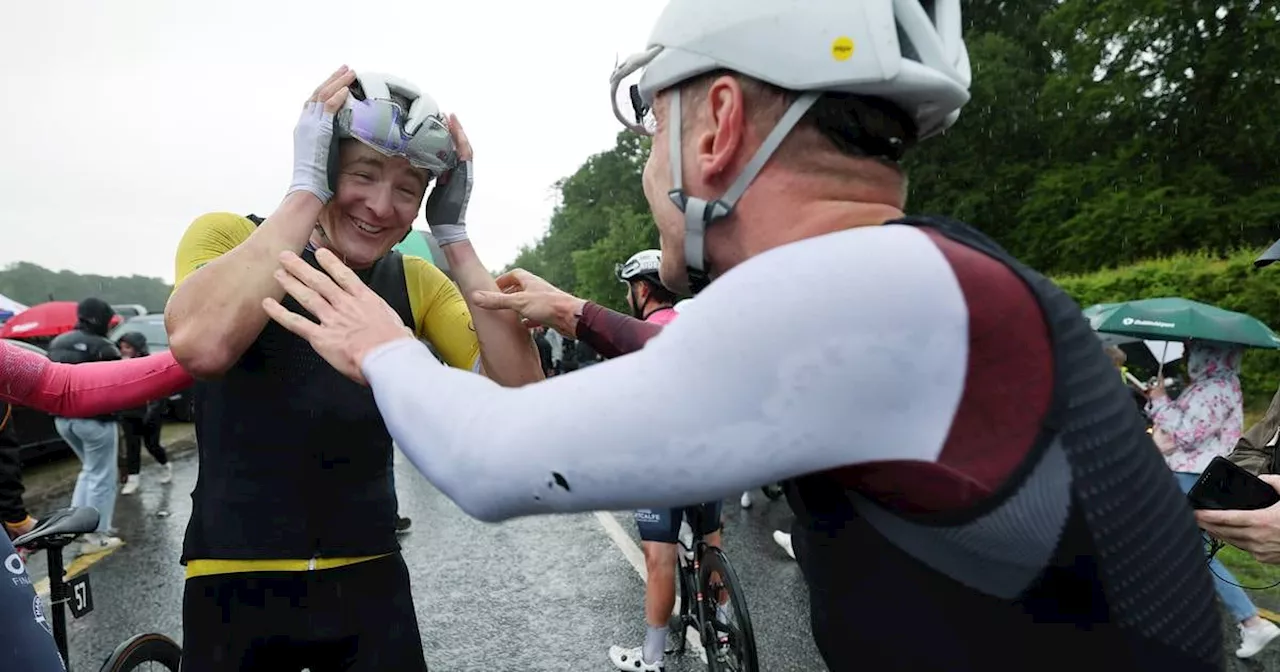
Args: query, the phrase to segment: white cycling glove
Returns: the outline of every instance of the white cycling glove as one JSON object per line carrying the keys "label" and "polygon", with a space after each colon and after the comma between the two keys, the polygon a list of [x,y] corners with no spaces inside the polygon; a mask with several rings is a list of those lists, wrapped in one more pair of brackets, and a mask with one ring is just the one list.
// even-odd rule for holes
{"label": "white cycling glove", "polygon": [[294,172],[288,192],[305,191],[312,193],[323,203],[327,203],[334,195],[329,186],[328,171],[329,156],[334,129],[334,114],[326,112],[323,102],[307,102],[294,130]]}

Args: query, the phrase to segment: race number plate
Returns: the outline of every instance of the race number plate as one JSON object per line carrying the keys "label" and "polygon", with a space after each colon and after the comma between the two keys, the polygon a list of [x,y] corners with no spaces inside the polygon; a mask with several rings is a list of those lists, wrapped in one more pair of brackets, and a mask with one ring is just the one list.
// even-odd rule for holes
{"label": "race number plate", "polygon": [[83,573],[65,583],[68,593],[68,605],[73,616],[78,619],[93,611],[93,598],[88,573]]}

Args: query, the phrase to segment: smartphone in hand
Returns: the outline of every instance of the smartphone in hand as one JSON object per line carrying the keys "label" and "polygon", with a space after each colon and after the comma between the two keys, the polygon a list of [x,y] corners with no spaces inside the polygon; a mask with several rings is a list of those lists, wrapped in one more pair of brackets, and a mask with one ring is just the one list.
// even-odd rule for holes
{"label": "smartphone in hand", "polygon": [[1253,510],[1267,508],[1280,502],[1280,495],[1272,486],[1225,458],[1218,455],[1209,465],[1187,494],[1194,509],[1231,510]]}

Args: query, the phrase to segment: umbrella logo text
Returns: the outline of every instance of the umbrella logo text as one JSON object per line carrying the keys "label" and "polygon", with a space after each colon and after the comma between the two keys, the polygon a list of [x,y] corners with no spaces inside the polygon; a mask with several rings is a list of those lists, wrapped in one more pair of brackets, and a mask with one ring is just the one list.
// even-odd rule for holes
{"label": "umbrella logo text", "polygon": [[1127,317],[1122,319],[1123,326],[1139,326],[1148,327],[1173,328],[1176,326],[1174,323],[1161,321],[1152,320],[1136,319],[1131,317]]}

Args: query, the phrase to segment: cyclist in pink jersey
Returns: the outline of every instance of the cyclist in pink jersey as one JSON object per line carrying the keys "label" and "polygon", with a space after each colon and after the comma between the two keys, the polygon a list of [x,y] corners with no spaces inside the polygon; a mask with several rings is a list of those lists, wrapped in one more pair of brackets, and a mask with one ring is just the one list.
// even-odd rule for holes
{"label": "cyclist in pink jersey", "polygon": [[[9,343],[0,342],[0,413],[5,404],[21,405],[65,417],[89,417],[137,406],[151,400],[164,398],[191,384],[192,379],[167,352],[152,357],[75,365],[50,362],[46,357]],[[9,534],[0,534],[0,559],[8,571],[3,573],[8,579],[0,583],[0,660],[6,663],[5,669],[19,669],[34,672],[60,672],[65,669],[53,640],[39,600],[36,596],[22,558],[11,544]],[[34,527],[35,521],[31,518],[5,528],[12,533],[24,533]],[[21,477],[4,468],[0,473],[0,488]]]}
{"label": "cyclist in pink jersey", "polygon": [[[643,646],[630,648],[613,645],[609,651],[610,660],[620,669],[652,672],[662,669],[669,621],[675,602],[675,575],[678,537],[682,522],[688,514],[691,527],[696,525],[708,544],[719,547],[721,502],[714,501],[683,508],[657,508],[636,510],[635,516],[646,562],[647,575],[645,603],[646,634]],[[651,249],[639,252],[615,268],[616,278],[627,285],[627,301],[633,316],[650,324],[664,326],[674,321],[678,314],[674,307],[677,296],[663,285],[659,277],[662,253],[658,250]]]}
{"label": "cyclist in pink jersey", "polygon": [[619,281],[627,285],[627,303],[634,317],[652,323],[663,326],[672,322],[678,314],[674,306],[678,296],[662,284],[658,275],[661,262],[661,251],[654,249],[637,252],[624,263],[616,266],[615,275]]}

